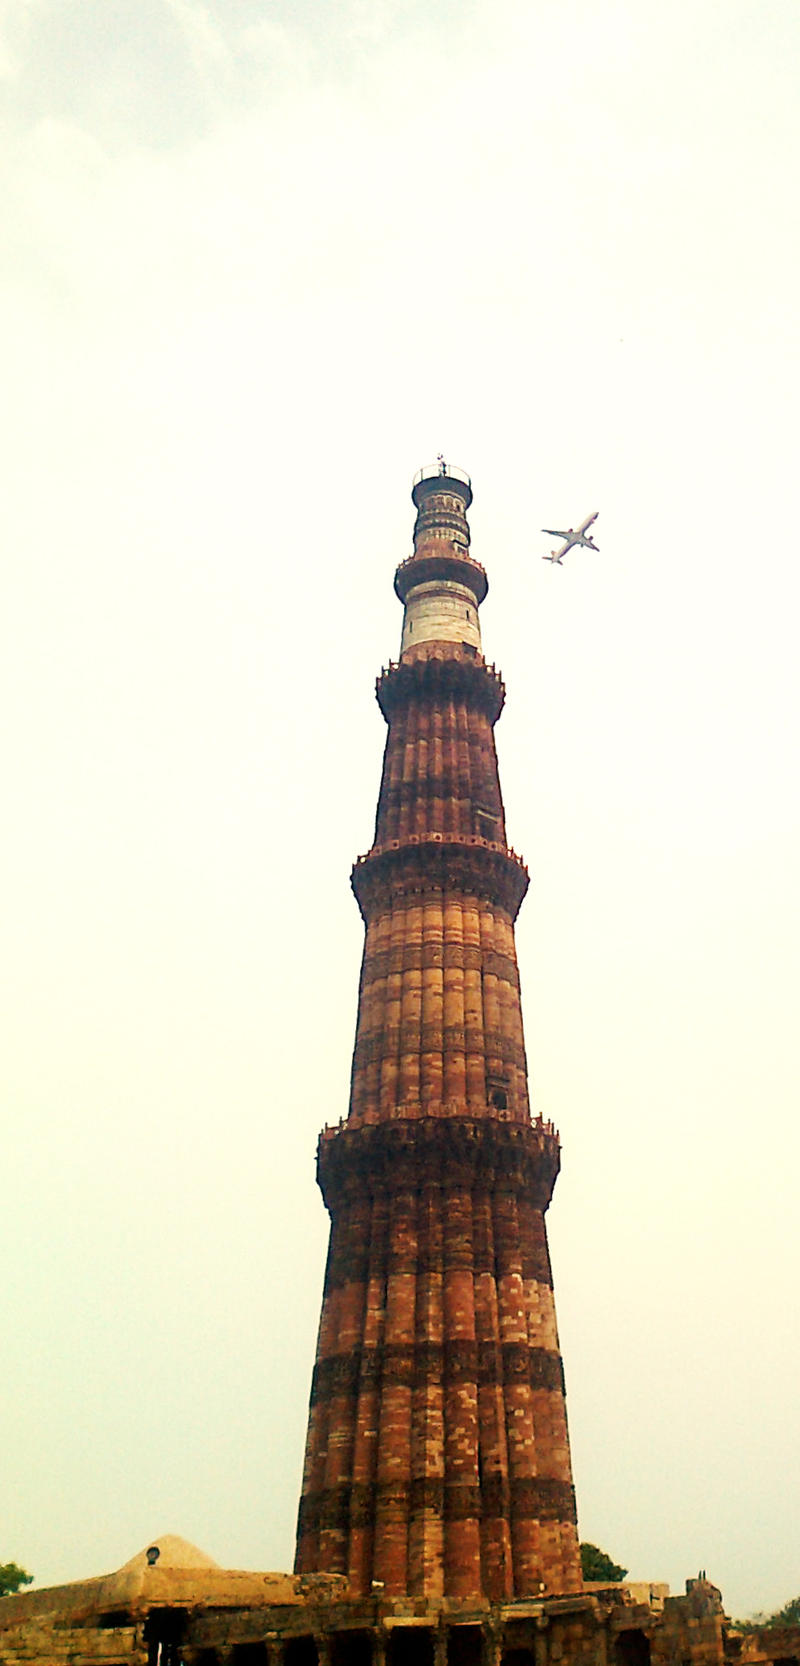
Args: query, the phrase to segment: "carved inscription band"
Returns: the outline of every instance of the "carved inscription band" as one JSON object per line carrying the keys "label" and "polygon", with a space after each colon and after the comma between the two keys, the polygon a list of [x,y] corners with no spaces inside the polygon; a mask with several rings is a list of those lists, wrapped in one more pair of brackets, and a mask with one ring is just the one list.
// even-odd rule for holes
{"label": "carved inscription band", "polygon": [[[410,1273],[441,1278],[447,1271],[458,1268],[471,1271],[474,1277],[486,1275],[495,1280],[502,1275],[502,1268],[495,1251],[486,1244],[476,1241],[472,1249],[460,1254],[449,1246],[432,1250],[421,1244],[416,1255],[406,1254],[390,1245],[372,1245],[364,1238],[345,1231],[336,1234],[331,1249],[325,1281],[326,1293],[349,1284],[364,1286],[369,1278],[385,1278],[396,1273]],[[519,1270],[523,1279],[529,1279],[552,1289],[552,1275],[542,1219],[540,1214],[529,1239],[518,1251]]]}
{"label": "carved inscription band", "polygon": [[497,1344],[467,1340],[452,1340],[442,1346],[428,1342],[407,1348],[396,1345],[365,1346],[320,1360],[316,1364],[312,1382],[311,1405],[317,1405],[338,1397],[355,1397],[360,1390],[377,1388],[382,1384],[419,1388],[441,1385],[446,1387],[467,1382],[483,1387],[501,1387],[510,1382],[524,1382],[535,1388],[565,1393],[562,1361],[558,1353],[520,1343]]}
{"label": "carved inscription band", "polygon": [[301,1502],[299,1524],[300,1534],[312,1534],[321,1529],[335,1529],[344,1533],[354,1526],[370,1526],[379,1515],[397,1515],[398,1520],[407,1520],[409,1511],[422,1507],[449,1520],[502,1517],[517,1520],[576,1523],[575,1491],[570,1484],[550,1477],[506,1478],[496,1473],[486,1477],[483,1486],[461,1482],[445,1482],[433,1477],[377,1483],[345,1483],[305,1495]]}
{"label": "carved inscription band", "polygon": [[486,1057],[499,1059],[504,1064],[524,1071],[526,1067],[525,1049],[516,1040],[497,1031],[479,1031],[474,1041],[463,1026],[421,1025],[417,1019],[416,1025],[410,1021],[405,1025],[387,1025],[370,1034],[360,1031],[354,1052],[354,1068],[359,1069],[388,1057],[392,1058],[405,1051],[461,1052],[479,1058],[482,1064]]}
{"label": "carved inscription band", "polygon": [[[437,774],[427,770],[423,782],[417,779],[403,780],[385,786],[381,793],[380,810],[387,816],[393,811],[418,807],[421,799],[427,804],[436,799],[460,801],[468,808],[470,818],[467,826],[473,825],[472,818],[473,799],[478,793],[472,792],[455,764],[449,771]],[[496,821],[499,827],[502,808],[499,803],[491,801],[491,784],[483,785],[483,796],[490,800],[483,808],[488,819]]]}
{"label": "carved inscription band", "polygon": [[515,961],[508,955],[477,945],[437,941],[410,941],[389,949],[377,949],[370,947],[363,985],[365,989],[391,975],[434,968],[472,970],[480,972],[485,976],[495,976],[519,991],[519,973]]}

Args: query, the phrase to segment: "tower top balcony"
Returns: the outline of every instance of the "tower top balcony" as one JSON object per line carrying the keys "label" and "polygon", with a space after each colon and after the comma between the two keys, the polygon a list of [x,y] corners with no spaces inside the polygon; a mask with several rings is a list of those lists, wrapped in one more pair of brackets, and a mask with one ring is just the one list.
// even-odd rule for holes
{"label": "tower top balcony", "polygon": [[446,463],[443,456],[439,456],[436,463],[424,466],[417,471],[412,481],[412,498],[419,508],[418,488],[424,488],[424,492],[430,491],[431,483],[446,481],[450,483],[457,482],[462,489],[466,488],[466,502],[468,507],[472,500],[471,479],[467,472],[456,466]]}

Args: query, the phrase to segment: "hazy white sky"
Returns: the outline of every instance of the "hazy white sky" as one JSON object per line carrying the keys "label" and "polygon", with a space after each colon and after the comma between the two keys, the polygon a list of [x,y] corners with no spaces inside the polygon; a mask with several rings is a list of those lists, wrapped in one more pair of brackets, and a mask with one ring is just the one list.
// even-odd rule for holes
{"label": "hazy white sky", "polygon": [[[228,1566],[289,1567],[327,1233],[313,1175],[317,1129],[345,1113],[362,933],[348,867],[371,840],[384,731],[372,679],[400,645],[392,572],[411,547],[411,474],[440,450],[473,473],[473,550],[490,572],[482,633],[509,689],[497,736],[510,836],[533,874],[518,933],[534,1105],[561,1128],[564,1163],[550,1218],[581,1530],[641,1577],[681,1582],[704,1566],[734,1615],[776,1606],[800,1590],[797,995],[800,958],[797,515],[800,15],[793,0],[327,0],[0,0],[2,399],[3,1018],[2,1557],[23,1561],[43,1584],[115,1568],[160,1531],[183,1533]],[[567,524],[598,507],[600,553],[545,567],[540,526]]]}

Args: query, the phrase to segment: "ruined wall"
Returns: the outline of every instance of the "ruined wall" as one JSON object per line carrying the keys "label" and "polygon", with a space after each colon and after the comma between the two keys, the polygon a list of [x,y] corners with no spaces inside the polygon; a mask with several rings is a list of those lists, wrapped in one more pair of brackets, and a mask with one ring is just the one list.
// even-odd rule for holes
{"label": "ruined wall", "polygon": [[800,1666],[800,1626],[756,1626],[744,1631],[739,1630],[731,1635],[731,1643],[736,1649],[736,1657],[741,1666],[765,1666],[766,1662],[773,1666]]}
{"label": "ruined wall", "polygon": [[[336,1598],[329,1585],[311,1575],[290,1603],[264,1600],[237,1606],[205,1602],[199,1587],[189,1608],[162,1606],[137,1614],[131,1625],[108,1625],[108,1616],[87,1616],[83,1625],[60,1623],[57,1615],[4,1626],[0,1611],[0,1666],[158,1666],[736,1666],[721,1608],[685,1597],[668,1600],[654,1608],[633,1601],[624,1587],[573,1597],[503,1605],[469,1602],[388,1601],[379,1594],[363,1600]],[[751,1654],[752,1662],[783,1657]]]}
{"label": "ruined wall", "polygon": [[0,1630],[0,1661],[3,1666],[148,1666],[148,1647],[144,1639],[143,1626],[109,1627],[60,1625],[56,1622],[40,1621]]}

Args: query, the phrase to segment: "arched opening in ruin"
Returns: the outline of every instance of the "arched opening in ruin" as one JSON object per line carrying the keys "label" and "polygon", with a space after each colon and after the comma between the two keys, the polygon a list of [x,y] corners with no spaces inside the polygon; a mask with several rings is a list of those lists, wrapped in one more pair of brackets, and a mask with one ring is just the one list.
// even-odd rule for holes
{"label": "arched opening in ruin", "polygon": [[452,1625],[447,1634],[447,1666],[482,1666],[483,1656],[483,1640],[480,1625]]}
{"label": "arched opening in ruin", "polygon": [[392,1628],[389,1637],[387,1652],[387,1666],[434,1666],[434,1638],[432,1630],[426,1627],[408,1627],[398,1626]]}
{"label": "arched opening in ruin", "polygon": [[295,1637],[289,1640],[286,1645],[284,1655],[284,1666],[319,1666],[317,1646],[312,1635]]}
{"label": "arched opening in ruin", "polygon": [[181,1643],[185,1634],[187,1615],[184,1609],[163,1608],[150,1610],[144,1625],[144,1639],[148,1647],[148,1666],[181,1666]]}
{"label": "arched opening in ruin", "polygon": [[331,1666],[372,1666],[373,1653],[371,1634],[363,1629],[331,1634],[329,1641]]}
{"label": "arched opening in ruin", "polygon": [[616,1666],[650,1666],[650,1642],[645,1632],[640,1629],[627,1629],[619,1632],[615,1638],[614,1651]]}

